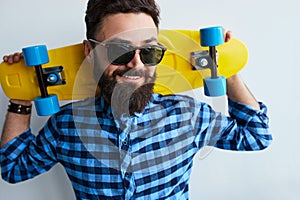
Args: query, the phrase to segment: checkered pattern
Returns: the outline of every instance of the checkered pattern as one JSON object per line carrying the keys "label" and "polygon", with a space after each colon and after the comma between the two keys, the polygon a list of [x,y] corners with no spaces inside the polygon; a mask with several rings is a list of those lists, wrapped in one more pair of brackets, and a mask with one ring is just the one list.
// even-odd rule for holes
{"label": "checkered pattern", "polygon": [[260,103],[261,111],[254,110],[247,106],[229,100],[229,109],[230,117],[214,112],[209,105],[197,102],[190,97],[178,95],[159,96],[154,94],[152,99],[143,112],[132,116],[122,116],[114,119],[110,105],[106,104],[103,98],[94,98],[64,106],[59,113],[51,117],[46,125],[36,137],[28,130],[18,137],[11,141],[1,149],[1,155],[2,177],[7,181],[13,183],[32,178],[48,170],[57,163],[61,163],[64,167],[73,186],[77,199],[188,199],[188,184],[194,155],[204,146],[208,145],[223,149],[243,151],[248,150],[260,150],[266,148],[270,143],[272,138],[269,132],[265,105]]}

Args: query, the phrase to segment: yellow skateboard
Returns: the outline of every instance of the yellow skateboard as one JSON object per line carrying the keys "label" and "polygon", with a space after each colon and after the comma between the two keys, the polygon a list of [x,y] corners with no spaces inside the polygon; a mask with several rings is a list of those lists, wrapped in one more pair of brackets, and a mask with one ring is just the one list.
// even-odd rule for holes
{"label": "yellow skateboard", "polygon": [[[246,65],[248,57],[247,49],[243,43],[233,37],[228,43],[221,42],[213,44],[214,40],[210,38],[214,31],[210,33],[210,30],[216,30],[220,34],[221,27],[212,27],[200,34],[200,30],[161,30],[159,34],[159,42],[168,48],[163,59],[157,67],[157,78],[155,86],[155,93],[168,94],[181,92],[208,85],[210,80],[213,80],[213,88],[217,86],[224,87],[224,79],[215,86],[214,80],[220,77],[226,78],[235,74],[239,71]],[[34,100],[36,105],[42,111],[38,111],[38,115],[48,115],[59,111],[58,100],[78,100],[93,96],[97,88],[96,82],[93,78],[93,66],[85,60],[82,43],[69,46],[50,50],[43,49],[47,52],[49,59],[38,61],[34,58],[33,64],[24,63],[24,61],[10,65],[4,62],[0,64],[0,77],[1,85],[6,96],[13,99]],[[47,104],[58,108],[48,110]],[[208,42],[207,47],[203,47],[203,40]],[[202,80],[208,78],[208,83]],[[40,62],[38,67],[35,62]],[[29,51],[35,51],[32,47]],[[220,36],[219,41],[224,39]],[[209,96],[218,96],[213,94]],[[27,53],[32,55],[32,52]]]}

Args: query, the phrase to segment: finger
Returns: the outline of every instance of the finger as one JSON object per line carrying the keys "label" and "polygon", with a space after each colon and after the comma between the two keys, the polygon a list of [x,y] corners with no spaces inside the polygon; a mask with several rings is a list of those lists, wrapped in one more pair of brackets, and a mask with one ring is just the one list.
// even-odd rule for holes
{"label": "finger", "polygon": [[224,41],[227,42],[229,42],[232,37],[232,32],[230,30],[226,30],[228,31],[225,31]]}
{"label": "finger", "polygon": [[14,53],[13,56],[13,62],[19,62],[22,58],[22,56],[23,58],[22,53],[18,52],[19,53]]}
{"label": "finger", "polygon": [[8,61],[8,56],[3,56],[3,61],[6,62]]}
{"label": "finger", "polygon": [[9,55],[8,57],[7,55],[7,63],[9,64],[13,64],[13,55]]}

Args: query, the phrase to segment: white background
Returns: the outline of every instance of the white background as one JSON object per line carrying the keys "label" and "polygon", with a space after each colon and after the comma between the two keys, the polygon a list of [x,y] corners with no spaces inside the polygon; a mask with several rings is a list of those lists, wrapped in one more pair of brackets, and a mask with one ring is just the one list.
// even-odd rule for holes
{"label": "white background", "polygon": [[[195,0],[158,0],[161,10],[161,29],[197,29],[204,26],[221,25],[233,32],[234,36],[243,41],[249,49],[249,61],[246,67],[241,73],[248,86],[259,100],[263,100],[269,106],[270,123],[275,142],[266,151],[245,153],[214,150],[206,156],[205,152],[199,154],[195,159],[190,188],[191,199],[220,200],[236,200],[240,199],[247,200],[253,199],[258,200],[270,199],[275,200],[300,200],[300,161],[299,144],[300,138],[298,124],[300,111],[299,106],[300,94],[299,90],[300,44],[299,1],[295,0],[276,1],[270,0],[211,0],[207,1]],[[84,15],[87,1],[65,0],[53,0],[49,1],[39,0],[1,0],[0,7],[0,22],[1,26],[0,39],[0,56],[18,51],[25,46],[40,44],[47,44],[49,49],[81,42],[85,37]],[[0,200],[20,200],[70,200],[74,199],[72,188],[61,165],[57,165],[50,171],[33,179],[20,184],[12,185],[0,180]],[[8,100],[0,89],[0,128],[3,123],[7,106]],[[46,118],[37,117],[35,113],[32,122],[32,127],[35,132],[42,126]]]}

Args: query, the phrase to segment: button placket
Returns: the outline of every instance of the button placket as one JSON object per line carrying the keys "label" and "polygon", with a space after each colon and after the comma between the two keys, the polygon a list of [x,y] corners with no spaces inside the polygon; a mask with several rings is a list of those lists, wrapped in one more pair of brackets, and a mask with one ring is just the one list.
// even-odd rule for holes
{"label": "button placket", "polygon": [[132,163],[132,159],[131,148],[132,150],[130,139],[130,134],[132,127],[132,120],[133,119],[129,118],[126,121],[126,128],[123,129],[119,136],[119,140],[120,160],[121,175],[123,180],[123,183],[125,191],[125,199],[131,199],[134,193],[135,189],[135,185],[134,176],[131,165]]}

